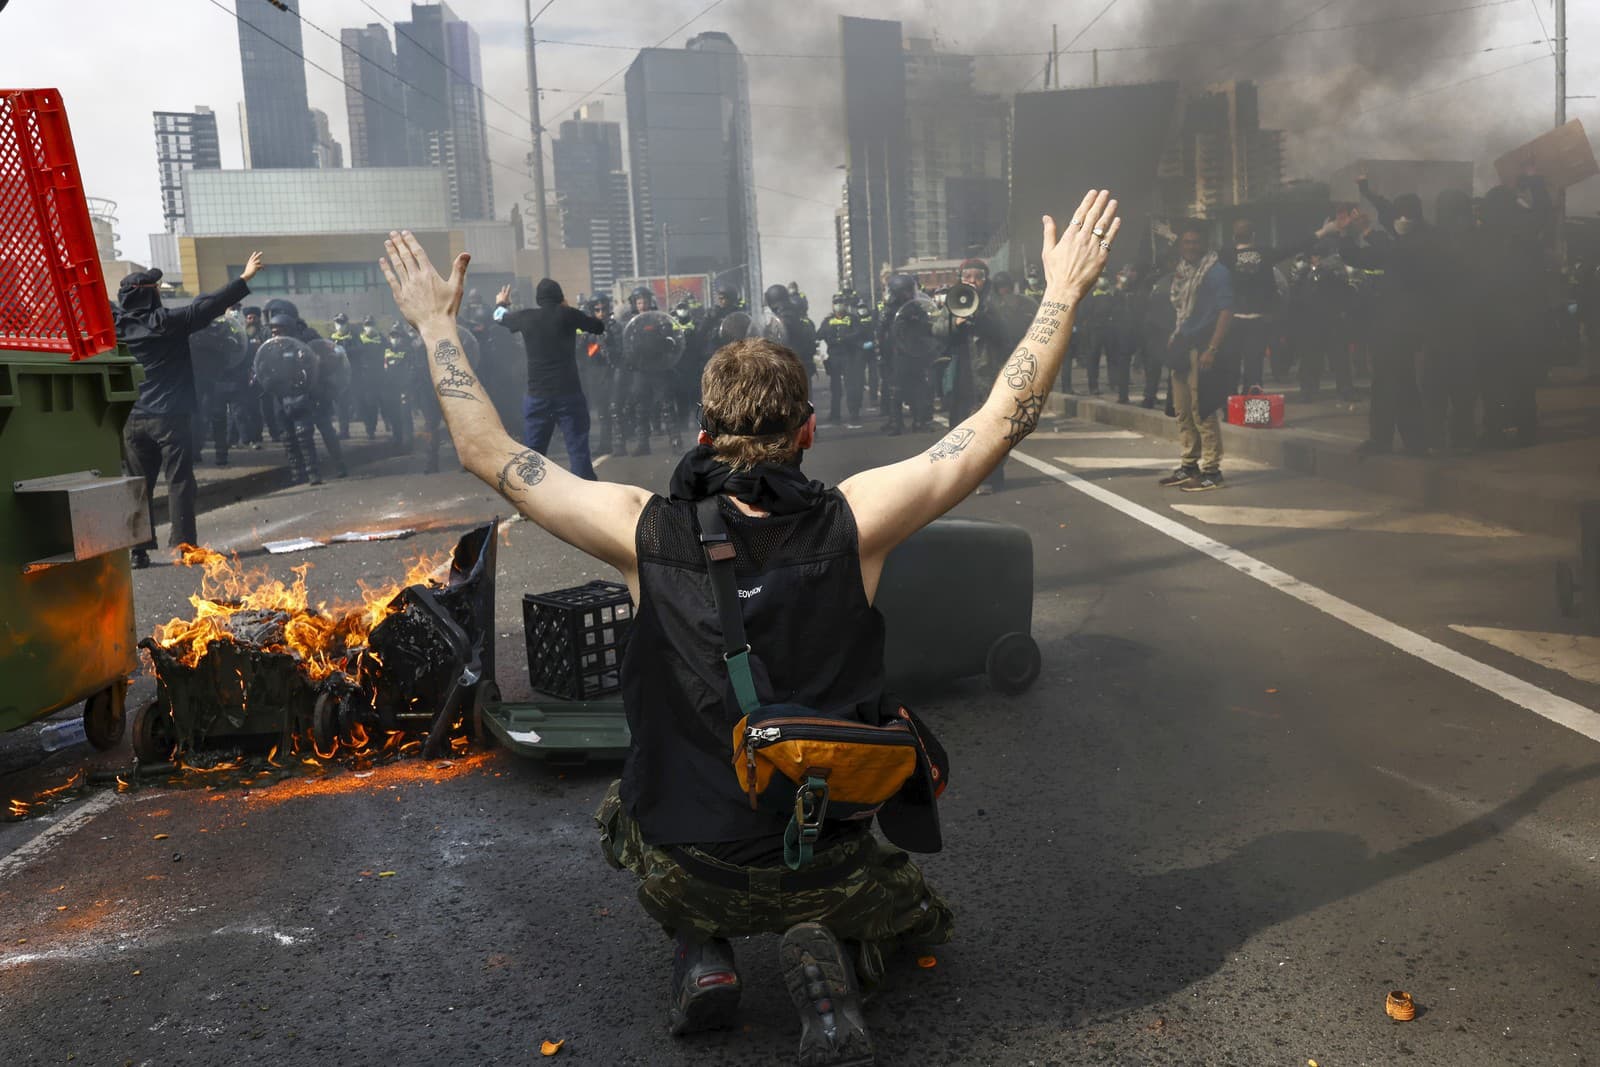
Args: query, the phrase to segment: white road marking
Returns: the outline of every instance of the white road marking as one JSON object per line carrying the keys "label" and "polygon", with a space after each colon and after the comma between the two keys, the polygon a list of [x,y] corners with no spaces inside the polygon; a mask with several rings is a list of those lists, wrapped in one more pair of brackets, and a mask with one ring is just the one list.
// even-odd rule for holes
{"label": "white road marking", "polygon": [[119,795],[108,791],[95,794],[67,811],[31,839],[0,859],[0,880],[20,870],[32,860],[45,853],[56,844],[59,839],[79,829],[116,802]]}
{"label": "white road marking", "polygon": [[[1080,469],[1165,471],[1175,468],[1179,461],[1175,454],[1157,457],[1086,456],[1055,456],[1056,461]],[[1251,460],[1225,457],[1221,466],[1225,475],[1230,471],[1242,470],[1249,471],[1264,471],[1272,468],[1269,464]]]}
{"label": "white road marking", "polygon": [[592,461],[592,467],[597,469],[605,463],[612,455],[608,453],[597,458]]}
{"label": "white road marking", "polygon": [[1580,681],[1600,685],[1600,637],[1467,626],[1452,624],[1451,629],[1548,668],[1562,672]]}
{"label": "white road marking", "polygon": [[1052,477],[1075,490],[1179,542],[1387,644],[1594,741],[1600,742],[1600,713],[1467,656],[1331,594],[1092,482],[1025,453],[1013,451],[1010,457]]}
{"label": "white road marking", "polygon": [[1090,430],[1088,431],[1061,431],[1037,432],[1030,436],[1029,440],[1065,441],[1088,440],[1145,440],[1144,436],[1136,432],[1127,430]]}
{"label": "white road marking", "polygon": [[1354,510],[1174,504],[1174,510],[1209,524],[1304,529],[1327,529],[1406,534],[1419,534],[1487,538],[1507,538],[1521,536],[1517,531],[1442,513],[1382,513]]}

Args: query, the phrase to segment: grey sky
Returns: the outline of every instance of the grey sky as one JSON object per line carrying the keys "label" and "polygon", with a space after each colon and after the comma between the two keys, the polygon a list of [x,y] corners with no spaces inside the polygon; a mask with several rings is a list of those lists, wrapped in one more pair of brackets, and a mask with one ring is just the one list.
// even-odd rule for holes
{"label": "grey sky", "polygon": [[[1553,112],[1552,64],[1537,17],[1550,21],[1549,0],[1223,0],[1120,0],[1075,46],[1099,49],[1102,81],[1132,81],[1169,74],[1261,77],[1266,124],[1297,130],[1288,143],[1290,175],[1314,175],[1361,155],[1434,155],[1477,160],[1484,183],[1491,158],[1546,128]],[[218,113],[225,167],[241,165],[236,106],[242,95],[235,19],[208,0],[13,0],[0,16],[0,80],[8,87],[57,87],[64,93],[89,194],[118,201],[124,255],[147,261],[147,235],[162,228],[150,112],[208,104]],[[833,59],[756,57],[750,57],[760,224],[768,280],[799,279],[818,305],[833,288],[833,211],[838,202],[843,163],[838,65]],[[903,19],[911,36],[932,36],[944,50],[1036,55],[990,55],[978,64],[984,89],[1014,91],[1042,66],[1054,18],[1064,45],[1105,5],[1099,0],[1043,5],[1024,0],[786,4],[765,0],[723,0],[668,42],[675,47],[699,30],[725,30],[747,53],[836,54],[839,13]],[[626,48],[562,45],[559,40],[618,47],[655,44],[713,0],[556,0],[539,22],[544,123],[553,128],[593,88],[613,119],[623,116],[621,71],[633,56]],[[482,43],[486,91],[511,108],[488,102],[491,148],[497,205],[502,214],[522,195],[527,101],[519,0],[451,0],[453,9],[477,27]],[[1600,94],[1600,4],[1571,0],[1569,92]],[[330,32],[380,19],[360,0],[302,0],[303,16]],[[349,150],[343,85],[308,69],[310,104],[327,112],[337,138]],[[1476,4],[1475,10],[1362,30],[1306,32],[1396,14],[1421,14]],[[1286,30],[1282,38],[1250,44],[1117,51],[1184,40],[1241,37]],[[308,59],[340,71],[340,46],[307,27],[303,33]],[[1091,57],[1077,54],[1064,61],[1062,84],[1088,84]],[[1575,100],[1569,109],[1600,136],[1600,100]],[[407,2],[368,0],[388,20],[409,18]],[[1575,207],[1600,208],[1599,177],[1573,199]],[[1488,75],[1443,91],[1427,91],[1482,74]]]}

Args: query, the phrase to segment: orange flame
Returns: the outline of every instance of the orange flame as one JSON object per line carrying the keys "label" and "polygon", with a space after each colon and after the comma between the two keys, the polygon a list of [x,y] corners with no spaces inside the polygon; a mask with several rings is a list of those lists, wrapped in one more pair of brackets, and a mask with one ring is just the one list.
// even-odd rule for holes
{"label": "orange flame", "polygon": [[306,582],[310,562],[292,568],[295,578],[289,583],[271,577],[266,566],[246,569],[235,555],[228,555],[203,547],[184,545],[177,561],[185,566],[202,567],[201,591],[189,598],[195,614],[189,619],[174,618],[155,629],[154,639],[186,666],[196,666],[212,641],[234,641],[230,623],[242,612],[277,613],[283,615],[282,640],[265,645],[263,650],[296,654],[310,677],[318,681],[337,670],[346,649],[364,646],[371,631],[391,613],[391,601],[405,586],[428,583],[449,562],[449,551],[413,560],[404,578],[373,586],[358,581],[362,595],[358,603],[331,606],[323,602],[312,604]]}

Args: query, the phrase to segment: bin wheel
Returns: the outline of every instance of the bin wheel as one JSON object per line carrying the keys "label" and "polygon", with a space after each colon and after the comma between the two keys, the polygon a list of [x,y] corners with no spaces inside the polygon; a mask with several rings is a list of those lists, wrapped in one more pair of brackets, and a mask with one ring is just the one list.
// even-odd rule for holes
{"label": "bin wheel", "polygon": [[486,712],[491,705],[500,703],[501,695],[496,682],[487,678],[475,687],[473,704],[470,723],[474,741],[481,749],[492,749],[497,741],[486,721]]}
{"label": "bin wheel", "polygon": [[1578,585],[1574,569],[1569,562],[1562,560],[1555,563],[1555,588],[1558,607],[1561,615],[1568,618],[1577,617],[1579,613],[1578,594]]}
{"label": "bin wheel", "polygon": [[313,709],[312,724],[312,738],[314,747],[318,753],[333,751],[341,738],[340,709],[340,701],[329,692],[318,693]]}
{"label": "bin wheel", "polygon": [[176,744],[170,712],[166,705],[157,700],[152,700],[141,707],[135,714],[132,729],[132,744],[135,755],[141,764],[156,764],[170,761]]}
{"label": "bin wheel", "polygon": [[1026,691],[1037,679],[1042,669],[1042,657],[1036,642],[1027,634],[1013,631],[998,638],[987,652],[986,673],[991,685],[1003,694],[1016,695]]}
{"label": "bin wheel", "polygon": [[107,751],[117,746],[123,737],[126,721],[126,701],[128,685],[126,679],[120,679],[108,687],[90,696],[84,703],[84,723],[87,740],[96,750]]}

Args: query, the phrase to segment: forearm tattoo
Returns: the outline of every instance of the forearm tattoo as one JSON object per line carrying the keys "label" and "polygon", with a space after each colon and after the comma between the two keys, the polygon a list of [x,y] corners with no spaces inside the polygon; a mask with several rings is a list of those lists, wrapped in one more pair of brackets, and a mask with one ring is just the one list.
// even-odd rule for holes
{"label": "forearm tattoo", "polygon": [[1041,311],[1047,311],[1064,313],[1071,309],[1072,304],[1056,301],[1043,301],[1040,306]]}
{"label": "forearm tattoo", "polygon": [[1008,445],[1014,447],[1032,433],[1037,426],[1043,411],[1045,394],[1030,392],[1026,396],[1018,398],[1014,401],[1014,412],[1005,419],[1009,428],[1004,438]]}
{"label": "forearm tattoo", "polygon": [[499,492],[504,496],[510,489],[521,488],[530,488],[543,480],[546,474],[546,462],[543,456],[531,450],[524,450],[511,457],[500,473],[497,486]]}
{"label": "forearm tattoo", "polygon": [[928,452],[930,462],[935,462],[958,455],[968,447],[975,437],[975,431],[965,428],[957,428],[948,434]]}
{"label": "forearm tattoo", "polygon": [[1037,359],[1027,348],[1018,348],[1001,372],[1008,387],[1017,391],[1024,390],[1031,385],[1037,374]]}
{"label": "forearm tattoo", "polygon": [[479,397],[470,391],[477,383],[477,379],[458,362],[460,350],[448,340],[442,340],[435,346],[434,357],[442,372],[436,383],[436,391],[441,398],[449,398],[478,401]]}

